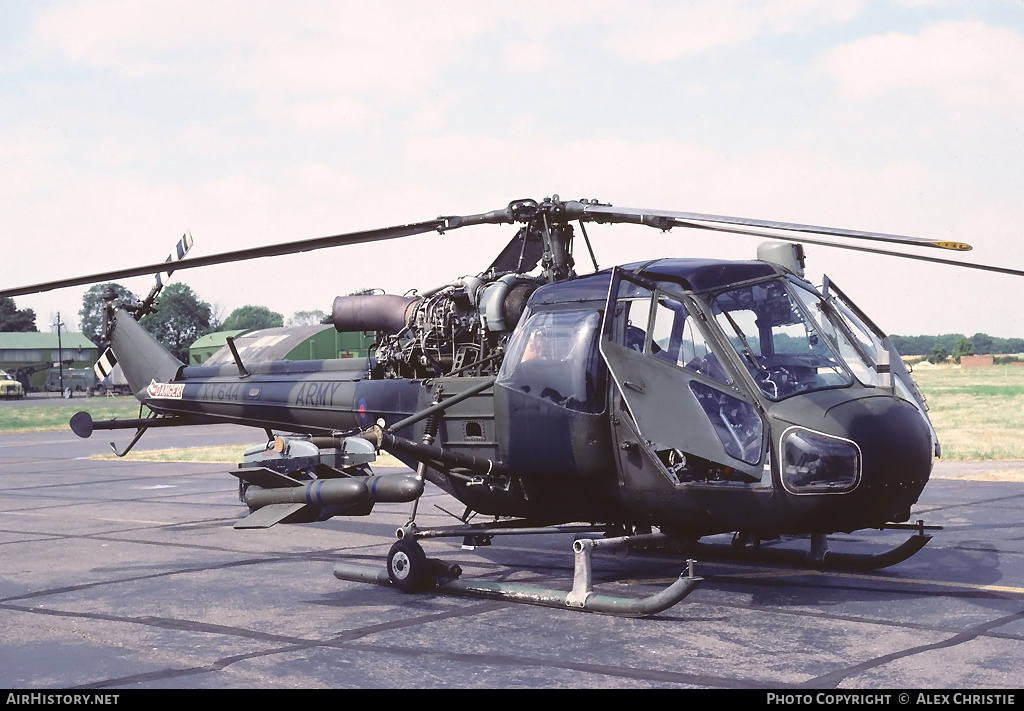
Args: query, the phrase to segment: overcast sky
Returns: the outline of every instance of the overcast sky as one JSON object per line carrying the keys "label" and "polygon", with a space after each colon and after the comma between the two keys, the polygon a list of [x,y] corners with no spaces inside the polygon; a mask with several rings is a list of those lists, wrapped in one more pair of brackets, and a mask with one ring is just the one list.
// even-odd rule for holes
{"label": "overcast sky", "polygon": [[[99,2],[1,2],[0,10],[0,281],[8,287],[161,260],[184,231],[192,232],[195,255],[500,208],[516,197],[596,198],[617,205],[736,215],[965,241],[975,245],[970,260],[1024,269],[1024,1],[834,0],[618,2],[157,2],[104,0]],[[262,304],[282,313],[329,308],[334,296],[362,288],[427,289],[484,268],[512,233],[508,226],[462,230],[387,243],[177,273],[224,316],[243,304]],[[808,246],[809,270],[816,282],[826,272],[889,333],[981,332],[1024,338],[1024,279]],[[660,256],[753,257],[758,239],[596,225],[589,229],[601,267]],[[58,312],[76,322],[84,287],[16,299],[19,308],[34,308],[43,331]],[[149,291],[149,278],[123,280],[137,294]]]}

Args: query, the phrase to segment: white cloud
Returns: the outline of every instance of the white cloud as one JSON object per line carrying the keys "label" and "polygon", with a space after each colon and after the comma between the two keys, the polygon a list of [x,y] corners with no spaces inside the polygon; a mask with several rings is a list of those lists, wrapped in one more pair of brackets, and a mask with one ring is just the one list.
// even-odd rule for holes
{"label": "white cloud", "polygon": [[246,208],[246,212],[254,206],[263,204],[276,197],[274,188],[245,174],[235,174],[209,182],[203,186],[203,193],[208,197],[223,205],[225,211],[232,211]]}
{"label": "white cloud", "polygon": [[338,97],[329,100],[319,101],[297,102],[283,109],[291,120],[300,127],[318,129],[344,127],[350,129],[365,124],[372,116],[372,111],[365,103],[360,101]]}
{"label": "white cloud", "polygon": [[1008,97],[1018,108],[1024,100],[1024,37],[1010,29],[991,27],[979,22],[946,22],[929,27],[916,35],[892,33],[864,38],[836,49],[827,58],[826,67],[836,78],[845,97],[862,99],[900,91],[928,90],[948,102],[961,104],[975,102],[1004,103]]}
{"label": "white cloud", "polygon": [[404,123],[404,129],[413,135],[438,131],[446,124],[448,119],[446,107],[439,102],[429,99],[425,99],[418,104]]}
{"label": "white cloud", "polygon": [[627,15],[618,18],[619,31],[614,29],[610,46],[624,57],[636,61],[655,64],[718,47],[738,45],[764,34],[805,34],[820,28],[846,22],[860,13],[863,3],[859,0],[784,0],[773,2],[763,2],[756,0],[722,0],[714,2],[681,3],[671,2],[630,8]]}
{"label": "white cloud", "polygon": [[893,0],[896,4],[914,8],[944,7],[951,5],[951,0]]}
{"label": "white cloud", "polygon": [[551,49],[539,43],[530,43],[513,41],[506,44],[503,49],[503,54],[506,62],[515,69],[531,71],[538,71],[551,64],[552,57]]}
{"label": "white cloud", "polygon": [[257,90],[269,87],[322,91],[342,88],[407,87],[434,73],[462,42],[483,32],[488,21],[475,3],[456,2],[414,3],[262,3],[225,0],[218,2],[137,2],[133,0],[106,0],[58,5],[41,13],[27,46],[34,52],[58,52],[74,65],[105,69],[126,77],[157,77],[184,71],[235,88]]}
{"label": "white cloud", "polygon": [[317,194],[321,196],[335,196],[350,193],[357,189],[358,179],[353,176],[340,172],[330,167],[320,164],[308,163],[298,167],[297,171],[298,185],[304,192]]}
{"label": "white cloud", "polygon": [[283,119],[302,131],[351,130],[371,122],[391,106],[421,100],[440,72],[459,57],[466,44],[501,19],[486,7],[470,2],[397,2],[376,4],[316,2],[290,4],[224,1],[137,2],[133,0],[62,3],[39,12],[29,36],[18,48],[23,59],[55,76],[70,76],[67,70],[93,70],[86,80],[119,98],[146,105],[180,93],[183,107],[193,101],[226,104],[236,116],[269,118],[276,125]]}

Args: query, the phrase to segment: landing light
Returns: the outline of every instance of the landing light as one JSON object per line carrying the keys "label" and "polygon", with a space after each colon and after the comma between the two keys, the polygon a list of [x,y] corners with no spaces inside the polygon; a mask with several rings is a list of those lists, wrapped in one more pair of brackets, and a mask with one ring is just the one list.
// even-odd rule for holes
{"label": "landing light", "polygon": [[786,489],[794,493],[838,493],[853,490],[859,481],[861,470],[861,455],[859,447],[853,441],[792,426],[783,434],[781,442],[782,458],[782,482]]}

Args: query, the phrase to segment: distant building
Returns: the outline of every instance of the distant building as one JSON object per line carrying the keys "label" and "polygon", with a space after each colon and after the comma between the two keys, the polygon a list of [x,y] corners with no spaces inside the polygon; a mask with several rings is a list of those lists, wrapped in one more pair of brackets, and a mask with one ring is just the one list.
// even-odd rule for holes
{"label": "distant building", "polygon": [[245,328],[240,330],[230,330],[211,333],[203,336],[193,343],[189,348],[189,361],[188,365],[197,365],[205,363],[209,358],[226,345],[226,339],[230,337],[236,338],[248,332]]}
{"label": "distant building", "polygon": [[[46,387],[48,370],[60,361],[73,361],[69,364],[65,363],[64,368],[91,369],[98,357],[98,347],[82,334],[73,332],[60,334],[61,347],[58,351],[58,333],[18,332],[0,332],[0,369],[7,371],[20,380],[29,383],[25,390],[40,391]],[[22,376],[16,375],[16,371]]]}
{"label": "distant building", "polygon": [[235,362],[226,344],[226,338],[232,337],[243,361],[256,360],[312,360],[366,357],[376,335],[372,332],[352,332],[340,333],[330,324],[306,326],[283,327],[244,331],[227,331],[210,334],[199,339],[190,347],[189,365],[221,365]]}
{"label": "distant building", "polygon": [[994,365],[994,355],[963,355],[960,360],[960,365],[967,368],[978,367],[990,367]]}

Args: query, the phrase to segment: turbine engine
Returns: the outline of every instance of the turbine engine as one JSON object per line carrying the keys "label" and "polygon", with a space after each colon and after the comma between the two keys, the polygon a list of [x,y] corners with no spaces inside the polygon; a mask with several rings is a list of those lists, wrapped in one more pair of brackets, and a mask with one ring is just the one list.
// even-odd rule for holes
{"label": "turbine engine", "polygon": [[378,293],[337,296],[332,311],[332,321],[338,331],[376,331],[377,337],[370,365],[371,378],[424,378],[441,376],[456,370],[475,368],[477,374],[495,373],[500,366],[503,346],[523,315],[528,298],[544,280],[516,274],[507,274],[498,278],[484,276],[464,277],[457,282],[424,293],[402,296]]}

